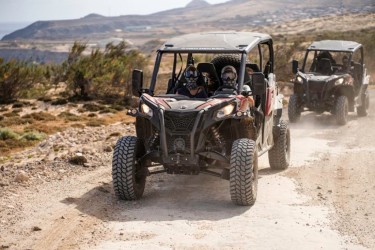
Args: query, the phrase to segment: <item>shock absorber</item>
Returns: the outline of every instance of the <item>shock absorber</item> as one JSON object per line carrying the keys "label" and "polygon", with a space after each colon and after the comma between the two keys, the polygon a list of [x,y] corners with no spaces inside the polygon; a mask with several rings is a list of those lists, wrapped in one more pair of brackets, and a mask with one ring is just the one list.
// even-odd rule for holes
{"label": "shock absorber", "polygon": [[225,141],[220,134],[218,128],[216,127],[212,127],[211,130],[212,135],[216,145],[221,145],[221,148],[225,142]]}
{"label": "shock absorber", "polygon": [[160,142],[159,135],[159,130],[158,132],[155,128],[153,135],[150,140],[150,148],[157,148],[159,146]]}

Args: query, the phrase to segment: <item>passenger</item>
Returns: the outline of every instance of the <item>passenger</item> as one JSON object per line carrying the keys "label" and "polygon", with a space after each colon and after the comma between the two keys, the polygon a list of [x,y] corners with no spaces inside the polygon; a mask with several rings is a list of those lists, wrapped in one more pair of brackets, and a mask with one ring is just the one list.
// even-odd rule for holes
{"label": "passenger", "polygon": [[233,66],[229,65],[228,65],[224,67],[221,72],[221,77],[223,84],[223,88],[228,87],[235,89],[237,88],[237,74],[236,70]]}
{"label": "passenger", "polygon": [[189,65],[185,71],[184,75],[187,82],[184,86],[178,89],[177,88],[176,94],[183,95],[187,96],[191,98],[207,98],[208,96],[204,86],[201,85],[199,80],[202,80],[202,77],[200,73],[193,65]]}
{"label": "passenger", "polygon": [[350,64],[349,59],[347,55],[344,55],[342,59],[342,65],[341,72],[347,72],[350,68]]}

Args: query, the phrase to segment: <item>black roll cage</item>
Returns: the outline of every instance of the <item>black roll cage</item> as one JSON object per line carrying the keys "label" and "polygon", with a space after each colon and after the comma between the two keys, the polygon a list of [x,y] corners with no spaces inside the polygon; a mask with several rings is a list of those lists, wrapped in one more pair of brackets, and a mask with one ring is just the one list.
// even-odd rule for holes
{"label": "black roll cage", "polygon": [[352,61],[352,57],[355,52],[359,49],[360,49],[361,56],[361,60],[360,62],[363,67],[364,61],[364,55],[363,46],[360,46],[358,47],[352,51],[342,50],[333,50],[315,49],[307,49],[305,55],[301,71],[304,73],[306,73],[305,68],[306,65],[309,52],[314,51],[314,60],[317,56],[318,51],[336,52],[350,53],[349,60],[350,63]]}
{"label": "black roll cage", "polygon": [[[192,53],[205,54],[241,54],[241,61],[239,74],[237,91],[240,92],[242,89],[244,84],[246,64],[247,62],[247,56],[250,51],[244,50],[201,50],[197,49],[191,50],[183,50],[177,49],[175,50],[158,50],[156,56],[154,69],[152,75],[151,81],[149,89],[149,94],[153,96],[156,84],[156,81],[161,61],[164,54],[173,54],[174,56],[173,68],[172,77],[172,84],[175,84],[181,72],[181,69],[178,75],[176,74],[177,62],[178,57],[182,58],[181,54],[187,54],[188,58],[187,63],[191,57]],[[261,46],[264,44],[268,46],[269,56],[270,68],[268,73],[273,73],[274,69],[274,58],[273,43],[272,39],[268,39],[259,43],[256,45],[258,50],[259,56],[259,67],[262,71],[263,67],[263,52]]]}

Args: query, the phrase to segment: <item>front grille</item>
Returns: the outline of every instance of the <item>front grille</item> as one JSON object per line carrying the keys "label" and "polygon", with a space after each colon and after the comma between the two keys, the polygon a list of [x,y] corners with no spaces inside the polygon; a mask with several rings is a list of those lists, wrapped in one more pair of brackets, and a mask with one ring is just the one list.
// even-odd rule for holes
{"label": "front grille", "polygon": [[167,136],[167,142],[168,152],[171,153],[189,153],[190,151],[190,136],[185,136],[177,135],[179,136],[172,135],[174,136]]}
{"label": "front grille", "polygon": [[309,81],[308,86],[309,93],[314,93],[318,94],[322,93],[323,89],[324,90],[326,83],[324,82],[319,82]]}
{"label": "front grille", "polygon": [[198,114],[198,112],[197,111],[191,112],[182,112],[166,111],[165,114],[165,126],[169,131],[174,133],[179,132],[186,133],[191,132],[194,126],[195,121]]}

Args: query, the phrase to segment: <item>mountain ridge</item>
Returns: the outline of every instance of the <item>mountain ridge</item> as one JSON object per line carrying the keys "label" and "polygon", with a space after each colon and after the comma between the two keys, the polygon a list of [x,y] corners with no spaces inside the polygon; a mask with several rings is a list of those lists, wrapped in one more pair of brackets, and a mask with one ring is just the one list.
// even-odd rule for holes
{"label": "mountain ridge", "polygon": [[373,0],[332,0],[328,3],[324,0],[285,0],[281,2],[277,0],[265,0],[261,1],[249,0],[233,0],[218,4],[210,4],[203,0],[193,0],[183,7],[159,12],[147,15],[125,15],[113,17],[108,17],[92,13],[82,18],[69,20],[37,21],[24,28],[15,31],[3,37],[2,41],[19,40],[75,40],[80,39],[93,40],[102,39],[110,36],[143,39],[147,37],[161,38],[165,35],[172,35],[205,30],[215,30],[232,29],[241,30],[259,26],[281,23],[286,21],[303,19],[348,12],[375,12]]}

